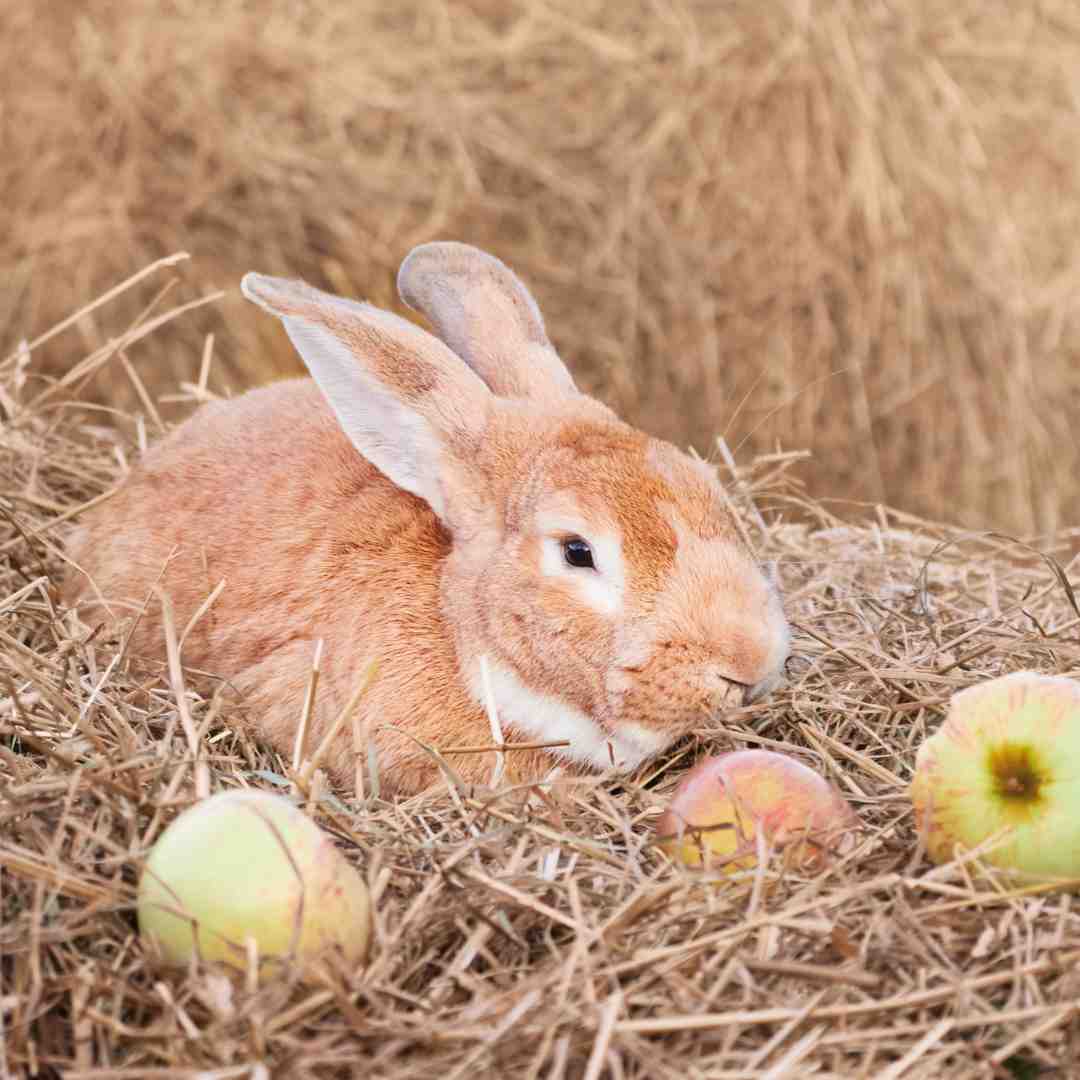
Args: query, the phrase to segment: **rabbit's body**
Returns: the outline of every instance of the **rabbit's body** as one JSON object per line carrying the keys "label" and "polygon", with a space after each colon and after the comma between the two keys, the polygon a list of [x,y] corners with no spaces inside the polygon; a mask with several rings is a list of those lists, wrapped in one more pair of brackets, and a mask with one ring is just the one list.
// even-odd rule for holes
{"label": "rabbit's body", "polygon": [[[138,656],[163,655],[164,641],[159,607],[150,593],[157,583],[170,595],[178,634],[221,579],[226,583],[222,596],[198,621],[183,644],[183,661],[195,669],[227,675],[243,693],[249,715],[264,738],[290,759],[318,638],[325,639],[316,706],[307,742],[309,752],[345,705],[371,659],[378,658],[378,676],[366,693],[364,713],[442,747],[477,743],[477,719],[489,725],[458,679],[454,642],[440,611],[440,568],[450,547],[449,536],[424,501],[397,488],[351,446],[313,379],[279,382],[204,408],[150,450],[100,515],[73,537],[69,547],[105,597],[148,609],[136,625],[129,648]],[[432,778],[432,760],[411,739],[379,731],[380,763],[392,786],[412,790]],[[491,762],[483,755],[449,759],[465,773]],[[339,783],[352,780],[339,752],[329,763]],[[342,733],[341,744],[351,747],[352,725]]]}
{"label": "rabbit's body", "polygon": [[[788,649],[788,631],[775,590],[740,541],[709,469],[617,420],[605,406],[577,392],[545,338],[530,297],[500,263],[459,245],[429,245],[402,293],[428,313],[458,354],[418,328],[387,313],[274,279],[245,278],[245,292],[281,317],[316,378],[283,382],[205,407],[148,452],[116,495],[88,516],[72,539],[68,599],[97,618],[99,593],[118,617],[146,608],[131,640],[133,653],[161,656],[164,641],[155,583],[168,592],[181,630],[221,580],[226,587],[183,642],[184,663],[228,677],[244,692],[255,731],[290,757],[318,638],[325,646],[308,748],[316,744],[347,702],[371,660],[380,666],[357,712],[376,744],[384,790],[416,792],[437,778],[437,767],[420,743],[436,747],[464,779],[478,782],[491,774],[492,754],[453,751],[492,743],[487,688],[508,743],[568,741],[562,749],[514,751],[506,756],[509,777],[536,780],[560,761],[580,768],[634,768],[716,711],[776,682]],[[350,723],[338,736],[326,764],[337,782],[350,785],[359,746]],[[504,323],[510,345],[484,337],[487,319]]]}

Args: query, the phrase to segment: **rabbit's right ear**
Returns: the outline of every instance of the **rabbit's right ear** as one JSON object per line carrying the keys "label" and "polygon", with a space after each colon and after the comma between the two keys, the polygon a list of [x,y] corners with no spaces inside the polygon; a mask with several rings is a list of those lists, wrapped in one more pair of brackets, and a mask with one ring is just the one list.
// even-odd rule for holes
{"label": "rabbit's right ear", "polygon": [[398,486],[424,499],[448,525],[448,501],[455,487],[455,470],[463,468],[485,427],[492,398],[489,388],[446,345],[413,323],[370,305],[324,293],[302,282],[249,273],[240,282],[244,296],[281,319],[294,346],[331,405],[345,434],[363,455]]}
{"label": "rabbit's right ear", "polygon": [[495,395],[536,400],[564,398],[578,393],[571,376],[547,338],[541,313],[529,290],[503,262],[478,248],[455,242],[432,242],[415,247],[401,264],[396,282],[403,302],[426,316],[439,336],[477,372]]}

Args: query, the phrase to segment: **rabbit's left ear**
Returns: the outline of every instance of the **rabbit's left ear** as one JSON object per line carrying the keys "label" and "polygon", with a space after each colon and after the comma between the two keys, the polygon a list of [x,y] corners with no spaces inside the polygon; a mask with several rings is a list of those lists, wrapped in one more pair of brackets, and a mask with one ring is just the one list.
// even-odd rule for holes
{"label": "rabbit's left ear", "polygon": [[571,375],[548,340],[539,308],[524,284],[503,262],[478,248],[455,242],[432,242],[415,247],[401,264],[397,279],[398,291],[404,302],[427,317],[439,337],[481,377],[494,394],[505,397],[550,400],[578,394]]}
{"label": "rabbit's left ear", "polygon": [[242,279],[241,290],[247,298],[281,319],[293,344],[332,407],[345,434],[359,451],[395,484],[425,500],[445,524],[450,524],[447,501],[452,498],[486,425],[492,394],[479,377],[441,341],[404,319],[370,305],[330,295],[301,282],[249,273]]}

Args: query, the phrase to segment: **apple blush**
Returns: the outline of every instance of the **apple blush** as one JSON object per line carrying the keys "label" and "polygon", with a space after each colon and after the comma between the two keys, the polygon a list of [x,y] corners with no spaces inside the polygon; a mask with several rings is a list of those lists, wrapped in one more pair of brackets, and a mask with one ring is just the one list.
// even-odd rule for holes
{"label": "apple blush", "polygon": [[1032,883],[1080,877],[1080,684],[1068,678],[1023,671],[985,681],[953,695],[944,724],[918,750],[910,792],[920,833],[925,835],[928,856],[936,863],[946,863],[963,850],[974,848],[996,836],[1004,837],[983,854],[983,860]]}
{"label": "apple blush", "polygon": [[657,841],[670,857],[692,868],[706,863],[730,872],[754,867],[757,861],[759,829],[768,848],[781,852],[787,864],[805,873],[823,869],[833,856],[847,849],[858,823],[854,813],[839,791],[819,774],[790,756],[765,750],[741,750],[703,759],[682,778],[665,813],[655,823]]}
{"label": "apple blush", "polygon": [[142,937],[155,939],[166,962],[185,965],[194,953],[244,969],[248,962],[248,939],[253,939],[260,958],[308,958],[335,947],[349,964],[361,963],[367,952],[371,928],[370,898],[363,880],[314,821],[285,797],[261,791],[237,790],[216,794],[189,808],[174,820],[154,844],[140,878],[137,902],[138,921]]}

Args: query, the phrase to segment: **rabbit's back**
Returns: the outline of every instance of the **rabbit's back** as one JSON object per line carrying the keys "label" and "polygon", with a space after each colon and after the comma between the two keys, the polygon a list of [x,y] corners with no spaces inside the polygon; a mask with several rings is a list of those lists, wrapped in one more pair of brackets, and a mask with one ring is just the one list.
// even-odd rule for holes
{"label": "rabbit's back", "polygon": [[[430,566],[447,542],[436,519],[421,501],[395,487],[348,443],[318,388],[309,380],[289,380],[250,392],[235,400],[210,404],[149,450],[119,492],[86,517],[68,547],[79,568],[68,575],[68,598],[82,600],[87,619],[91,619],[97,592],[130,613],[142,606],[158,582],[170,596],[181,629],[222,579],[225,590],[186,641],[184,660],[196,666],[247,665],[324,620],[327,606],[349,601],[349,587],[408,566],[408,578],[415,592],[420,561]],[[151,603],[136,630],[131,646],[140,654],[161,653],[163,642],[157,604]]]}
{"label": "rabbit's back", "polygon": [[[64,590],[89,625],[110,616],[98,603],[98,592],[110,603],[113,617],[131,615],[146,604],[130,643],[135,656],[165,657],[161,608],[151,593],[158,582],[172,599],[178,634],[222,579],[225,588],[184,641],[183,663],[237,680],[259,714],[258,726],[285,752],[299,714],[317,638],[327,641],[313,738],[346,702],[368,659],[378,659],[381,668],[368,707],[385,699],[380,712],[392,720],[396,703],[409,699],[414,716],[428,708],[444,717],[476,709],[460,689],[453,643],[441,616],[439,572],[451,542],[425,502],[395,486],[351,446],[314,382],[289,380],[206,406],[150,450],[116,495],[89,513],[68,544],[77,568],[70,571]],[[416,671],[427,673],[418,686]]]}

